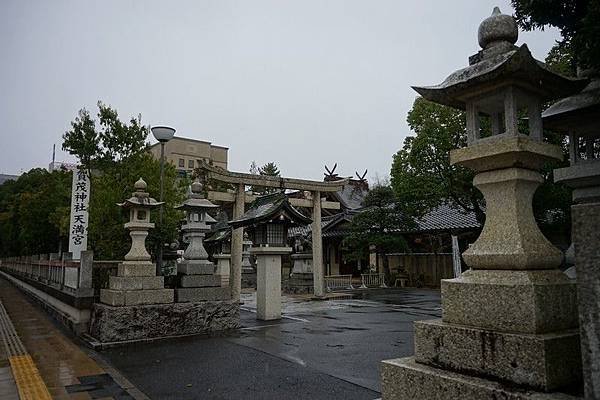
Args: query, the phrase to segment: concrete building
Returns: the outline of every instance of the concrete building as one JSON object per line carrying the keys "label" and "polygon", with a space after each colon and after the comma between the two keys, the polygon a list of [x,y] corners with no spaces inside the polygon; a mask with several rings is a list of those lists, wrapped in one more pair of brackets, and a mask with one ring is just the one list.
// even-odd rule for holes
{"label": "concrete building", "polygon": [[[201,162],[207,162],[220,168],[227,169],[228,155],[228,148],[211,144],[210,142],[180,137],[173,137],[170,141],[165,144],[165,157],[166,161],[174,165],[180,174],[188,174],[200,165]],[[149,151],[158,160],[161,152],[160,143],[156,143],[150,147]]]}

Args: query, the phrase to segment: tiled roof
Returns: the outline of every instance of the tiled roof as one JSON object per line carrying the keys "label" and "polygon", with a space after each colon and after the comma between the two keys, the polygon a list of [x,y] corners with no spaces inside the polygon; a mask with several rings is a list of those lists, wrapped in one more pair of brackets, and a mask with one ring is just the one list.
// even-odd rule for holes
{"label": "tiled roof", "polygon": [[[461,210],[446,203],[435,208],[416,221],[416,228],[406,231],[396,231],[399,233],[408,233],[433,232],[455,230],[462,230],[477,229],[481,226],[477,220],[473,212],[468,213]],[[341,227],[336,229],[335,227],[342,218],[350,223],[354,215],[362,211],[341,213],[330,217],[323,218],[322,223],[322,227],[323,237],[339,237],[346,235],[346,230]],[[291,229],[289,234],[301,234],[305,236],[309,236],[312,230],[310,225],[298,227]]]}
{"label": "tiled roof", "polygon": [[354,185],[352,181],[348,181],[350,182],[339,191],[334,193],[334,195],[343,206],[343,207],[351,210],[355,210],[359,209],[363,207],[363,203],[365,198],[368,193],[368,188],[364,187],[360,185]]}
{"label": "tiled roof", "polygon": [[285,194],[280,192],[276,192],[268,195],[258,197],[251,205],[249,209],[240,217],[229,222],[231,226],[245,226],[257,223],[266,222],[282,212],[284,212],[291,221],[297,224],[308,224],[312,221],[290,205],[289,200]]}
{"label": "tiled roof", "polygon": [[433,209],[417,221],[417,227],[411,232],[423,232],[468,229],[478,229],[481,225],[477,220],[474,212],[465,212],[446,203],[439,206]]}

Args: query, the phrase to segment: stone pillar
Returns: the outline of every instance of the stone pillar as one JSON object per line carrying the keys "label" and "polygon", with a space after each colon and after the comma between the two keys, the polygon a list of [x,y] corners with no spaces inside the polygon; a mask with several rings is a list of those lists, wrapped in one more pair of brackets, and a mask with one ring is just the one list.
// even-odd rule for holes
{"label": "stone pillar", "polygon": [[[231,299],[240,302],[241,286],[241,282],[242,260],[244,228],[240,227],[232,230],[231,249],[231,269],[229,281],[231,292]],[[233,219],[237,219],[243,215],[245,210],[245,184],[239,184],[237,189],[233,212]]]}
{"label": "stone pillar", "polygon": [[599,399],[600,395],[600,244],[600,231],[599,227],[600,217],[600,202],[585,203],[572,206],[572,232],[575,254],[575,266],[577,274],[577,278],[581,343],[585,394],[586,400]]}
{"label": "stone pillar", "polygon": [[292,253],[290,247],[252,247],[250,251],[257,258],[257,319],[262,320],[275,320],[281,318],[281,255]]}
{"label": "stone pillar", "polygon": [[312,251],[313,259],[312,263],[314,282],[314,295],[318,298],[323,298],[325,295],[323,261],[322,241],[321,220],[321,196],[319,190],[312,193],[313,198],[312,233]]}
{"label": "stone pillar", "polygon": [[212,257],[216,260],[217,265],[216,266],[216,270],[215,274],[221,277],[221,286],[225,287],[229,287],[230,275],[230,266],[231,254],[226,254],[220,253],[222,254],[217,254]]}

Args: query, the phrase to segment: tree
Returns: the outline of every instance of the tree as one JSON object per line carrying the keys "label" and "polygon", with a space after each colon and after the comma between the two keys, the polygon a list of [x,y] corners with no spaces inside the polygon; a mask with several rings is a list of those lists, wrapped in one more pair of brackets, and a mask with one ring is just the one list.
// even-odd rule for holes
{"label": "tree", "polygon": [[[147,151],[148,128],[142,124],[140,115],[130,118],[128,124],[121,121],[116,110],[98,101],[99,112],[95,121],[86,109],[81,109],[71,125],[71,129],[63,135],[63,148],[77,157],[82,165],[91,172],[91,191],[89,211],[88,243],[98,259],[122,259],[130,245],[128,234],[123,225],[129,218],[115,205],[132,195],[134,182],[142,176],[148,185],[148,192],[155,197],[159,193],[160,173],[160,161],[154,159]],[[165,199],[163,224],[151,231],[148,240],[150,249],[155,248],[162,242],[172,241],[177,238],[177,227],[181,218],[181,212],[174,210],[174,206],[183,200],[189,182],[185,179],[178,179],[175,167],[167,163],[164,170]],[[158,222],[158,211],[152,211],[152,219]]]}
{"label": "tree", "polygon": [[519,25],[526,30],[543,29],[548,26],[553,26],[560,30],[562,38],[558,45],[573,56],[571,71],[576,65],[586,69],[593,68],[600,71],[600,20],[600,0],[574,0],[570,1],[558,0],[510,0],[515,10],[515,16]]}
{"label": "tree", "polygon": [[416,135],[407,137],[404,142],[403,148],[394,155],[391,171],[391,185],[397,197],[398,202],[402,203],[410,215],[420,216],[444,202],[451,202],[466,212],[474,212],[479,221],[484,221],[485,217],[482,207],[483,201],[481,193],[472,186],[474,172],[464,167],[450,165],[449,156],[450,150],[466,146],[465,116],[463,112],[442,105],[436,104],[419,97],[415,100],[412,110],[408,112],[407,122]]}
{"label": "tree", "polygon": [[148,128],[141,123],[141,115],[130,118],[129,124],[124,123],[119,119],[117,111],[99,101],[97,104],[99,109],[97,116],[99,121],[94,120],[86,109],[81,109],[74,121],[71,122],[71,130],[64,133],[62,148],[78,158],[82,166],[89,171],[93,169],[101,169],[146,151],[148,144],[146,140],[149,133]]}
{"label": "tree", "polygon": [[[251,174],[266,176],[281,176],[278,168],[275,162],[269,162],[260,167],[257,167],[256,161],[252,161],[251,165],[249,170]],[[271,193],[279,189],[275,188],[258,186],[252,186],[251,189],[254,192],[260,194],[266,194]]]}
{"label": "tree", "polygon": [[50,172],[40,168],[35,168],[21,175],[17,180],[5,182],[0,188],[0,254],[4,256],[24,255],[57,252],[65,236],[64,227],[64,209],[69,207],[72,172],[59,170]]}
{"label": "tree", "polygon": [[388,260],[384,255],[389,252],[400,251],[407,249],[407,245],[402,235],[394,232],[405,231],[414,225],[413,220],[407,216],[406,212],[397,201],[393,189],[389,186],[375,186],[366,196],[364,202],[365,209],[353,217],[348,236],[344,240],[343,244],[347,251],[349,259],[361,259],[366,256],[370,246],[374,246],[378,258],[382,255],[384,272],[388,281],[390,281],[390,272]]}

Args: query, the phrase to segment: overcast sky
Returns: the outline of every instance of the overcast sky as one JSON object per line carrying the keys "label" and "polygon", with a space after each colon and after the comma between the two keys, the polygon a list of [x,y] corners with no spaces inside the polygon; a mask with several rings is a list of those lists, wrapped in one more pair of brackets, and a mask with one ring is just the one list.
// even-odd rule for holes
{"label": "overcast sky", "polygon": [[[19,173],[38,166],[46,167],[51,160],[53,142],[60,149],[63,134],[82,106],[95,113],[98,99],[116,108],[123,119],[141,113],[144,124],[165,124],[177,128],[177,135],[198,139],[229,147],[229,169],[246,172],[253,159],[260,165],[275,160],[285,176],[322,179],[325,164],[338,163],[338,174],[349,175],[369,169],[368,178],[388,176],[393,154],[401,147],[404,137],[410,134],[405,117],[416,95],[409,86],[437,84],[455,70],[467,65],[468,56],[477,52],[477,26],[498,5],[504,13],[512,13],[509,0],[430,0],[410,1],[358,0],[130,1],[44,1],[4,0],[0,1],[0,120],[1,124],[0,173]],[[527,42],[535,57],[542,60],[559,35],[554,29],[520,34],[519,43]],[[73,161],[70,155],[57,150],[57,161]]]}

